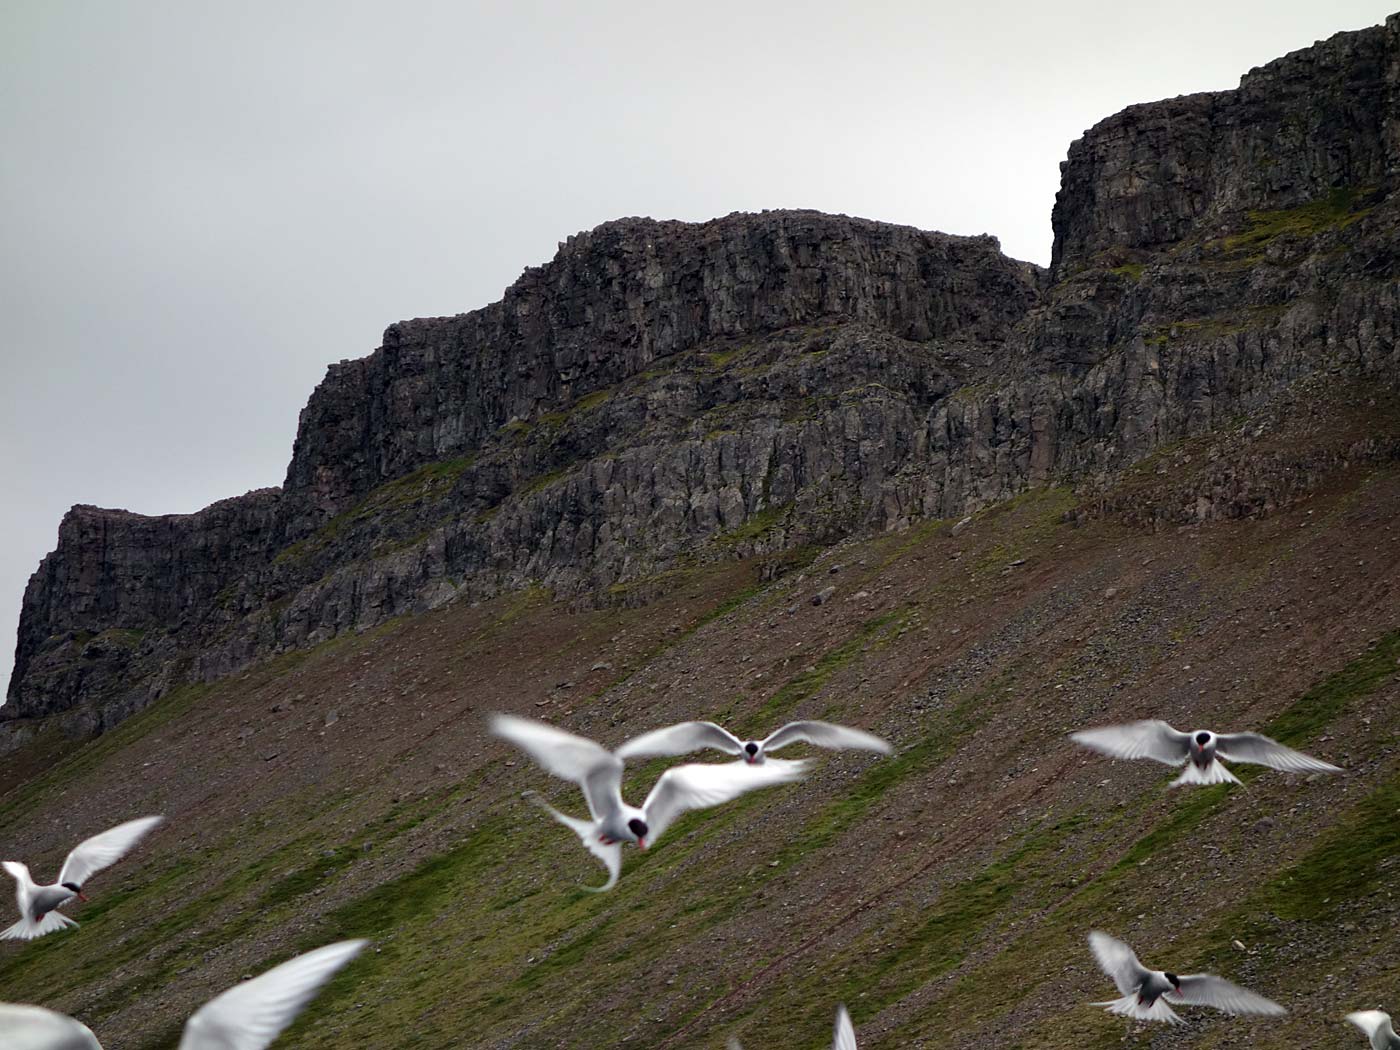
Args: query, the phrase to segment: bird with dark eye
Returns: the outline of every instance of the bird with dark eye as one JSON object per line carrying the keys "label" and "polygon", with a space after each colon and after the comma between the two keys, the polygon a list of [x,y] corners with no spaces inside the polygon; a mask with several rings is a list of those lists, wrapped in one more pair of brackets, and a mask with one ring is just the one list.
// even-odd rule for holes
{"label": "bird with dark eye", "polygon": [[703,749],[715,749],[738,757],[739,761],[754,765],[765,764],[770,752],[801,742],[829,749],[856,749],[888,754],[893,750],[888,742],[870,733],[850,727],[826,722],[808,720],[788,723],[763,739],[745,741],[714,722],[693,721],[680,723],[643,734],[624,743],[615,753],[624,760],[648,757],[676,756]]}
{"label": "bird with dark eye", "polygon": [[55,884],[44,885],[35,882],[26,864],[15,861],[2,861],[0,866],[16,880],[16,897],[21,917],[18,922],[0,932],[0,940],[20,939],[29,940],[78,924],[56,909],[76,898],[87,901],[82,889],[94,875],[120,860],[163,820],[161,816],[150,816],[126,822],[85,840],[69,852]]}
{"label": "bird with dark eye", "polygon": [[639,842],[646,840],[648,829],[647,824],[642,819],[629,819],[628,826]]}
{"label": "bird with dark eye", "polygon": [[1205,730],[1181,732],[1162,720],[1144,720],[1128,724],[1095,728],[1069,734],[1075,742],[1112,758],[1125,759],[1149,758],[1165,764],[1186,767],[1170,786],[1241,783],[1221,760],[1262,764],[1285,772],[1304,773],[1339,773],[1341,768],[1288,747],[1258,733],[1220,734]]}
{"label": "bird with dark eye", "polygon": [[1170,1004],[1184,1004],[1210,1006],[1228,1014],[1252,1014],[1276,1016],[1287,1012],[1279,1004],[1215,975],[1202,973],[1179,976],[1167,971],[1152,970],[1143,965],[1128,945],[1100,930],[1089,934],[1090,947],[1100,967],[1115,983],[1122,998],[1110,1001],[1091,1003],[1117,1015],[1172,1024],[1184,1023],[1182,1018],[1173,1011]]}

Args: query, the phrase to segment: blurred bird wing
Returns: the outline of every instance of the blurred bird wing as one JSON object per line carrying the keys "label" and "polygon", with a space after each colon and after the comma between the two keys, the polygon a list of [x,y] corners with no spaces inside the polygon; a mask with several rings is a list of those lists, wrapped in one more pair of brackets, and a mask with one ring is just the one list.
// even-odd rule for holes
{"label": "blurred bird wing", "polygon": [[1124,725],[1100,727],[1069,734],[1077,743],[1114,758],[1125,759],[1149,758],[1170,765],[1179,765],[1189,757],[1190,734],[1177,731],[1166,722],[1159,720],[1146,720]]}
{"label": "blurred bird wing", "polygon": [[1283,771],[1301,773],[1324,772],[1342,772],[1341,768],[1288,747],[1260,734],[1252,733],[1222,734],[1217,737],[1217,755],[1227,760],[1261,764]]}
{"label": "blurred bird wing", "polygon": [[1166,992],[1165,996],[1175,1002],[1212,1007],[1228,1014],[1251,1014],[1277,1016],[1287,1013],[1285,1008],[1273,1001],[1212,974],[1188,974],[1180,977],[1180,993],[1173,990]]}
{"label": "blurred bird wing", "polygon": [[732,754],[742,754],[743,742],[722,727],[712,722],[692,721],[675,724],[640,735],[626,742],[615,753],[621,759],[663,756],[675,756],[706,748],[712,748]]}
{"label": "blurred bird wing", "polygon": [[553,807],[531,792],[529,797],[557,821],[574,831],[588,851],[604,864],[609,874],[608,881],[601,887],[582,887],[592,892],[603,892],[611,889],[617,882],[622,864],[620,843],[604,844],[598,836],[596,823],[568,816]]}
{"label": "blurred bird wing", "polygon": [[491,719],[491,732],[520,748],[549,773],[581,786],[590,811],[595,819],[599,819],[619,806],[623,762],[595,742],[537,721],[499,713]]}
{"label": "blurred bird wing", "polygon": [[251,980],[246,981],[222,993],[195,1012],[185,1025],[179,1050],[263,1050],[281,1034],[334,974],[353,959],[367,943],[363,939],[332,944],[296,957]]}
{"label": "blurred bird wing", "polygon": [[825,748],[839,749],[846,748],[868,750],[888,755],[892,750],[891,744],[879,737],[859,729],[818,721],[795,721],[781,727],[762,742],[763,750],[770,752],[797,742],[806,742]]}
{"label": "blurred bird wing", "polygon": [[1090,947],[1102,971],[1113,980],[1119,992],[1125,996],[1135,992],[1150,973],[1127,944],[1101,931],[1092,931],[1089,936]]}
{"label": "blurred bird wing", "polygon": [[68,854],[57,881],[61,884],[68,883],[81,887],[95,874],[119,860],[139,843],[141,839],[163,821],[163,816],[148,816],[123,823],[82,842]]}
{"label": "blurred bird wing", "polygon": [[0,1003],[0,1045],[7,1050],[101,1050],[101,1046],[91,1031],[83,1024],[69,1017],[36,1006],[6,1004]]}
{"label": "blurred bird wing", "polygon": [[1383,1010],[1370,1010],[1348,1013],[1345,1019],[1361,1030],[1369,1039],[1374,1049],[1385,1050],[1391,1046],[1400,1046],[1400,1038],[1395,1035],[1390,1016]]}
{"label": "blurred bird wing", "polygon": [[847,1010],[843,1004],[838,1009],[834,1033],[833,1050],[858,1050],[852,1023]]}
{"label": "blurred bird wing", "polygon": [[776,761],[757,765],[740,762],[708,764],[686,764],[668,769],[658,780],[643,805],[643,818],[648,828],[647,838],[654,843],[672,822],[684,812],[711,807],[732,800],[753,789],[800,780],[805,774],[807,764],[803,762],[783,762],[779,765]]}

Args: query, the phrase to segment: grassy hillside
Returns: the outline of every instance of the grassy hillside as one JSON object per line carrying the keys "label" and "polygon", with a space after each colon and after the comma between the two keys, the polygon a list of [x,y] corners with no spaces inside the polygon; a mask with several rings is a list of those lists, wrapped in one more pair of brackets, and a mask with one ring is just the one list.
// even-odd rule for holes
{"label": "grassy hillside", "polygon": [[[136,855],[92,883],[93,902],[71,910],[83,928],[27,945],[0,944],[0,999],[38,1002],[80,1016],[111,1050],[174,1048],[183,1016],[214,992],[299,950],[347,935],[375,941],[278,1045],[290,1048],[714,1047],[736,1033],[752,1046],[822,1047],[838,1000],[849,1004],[863,1048],[1353,1046],[1341,1015],[1382,1002],[1400,1013],[1400,956],[1395,953],[1400,859],[1400,469],[1342,472],[1325,492],[1265,520],[1149,532],[1107,522],[1068,524],[1073,494],[1048,488],[988,510],[955,537],[947,522],[799,556],[770,584],[760,562],[719,563],[670,575],[648,606],[570,609],[538,591],[394,622],[209,686],[182,689],[92,744],[41,739],[0,772],[0,851],[50,875],[76,839],[123,818],[160,811],[170,820]],[[582,800],[483,731],[493,709],[544,718],[612,744],[660,723],[707,716],[756,733],[795,715],[845,720],[888,736],[896,756],[821,753],[812,779],[684,819],[649,853],[628,850],[621,882],[610,895],[584,893],[604,875],[573,837],[519,797],[532,787],[575,814]],[[1170,771],[1150,763],[1113,763],[1072,747],[1064,734],[1077,727],[1151,715],[1188,727],[1259,728],[1348,768],[1343,778],[1246,775],[1243,789],[1167,790]],[[1139,1030],[1082,1004],[1112,993],[1084,946],[1094,926],[1130,940],[1150,964],[1227,974],[1291,1007],[1283,1021],[1234,1020],[1196,1010],[1183,1031]],[[663,764],[632,773],[626,794],[639,799]],[[808,599],[830,583],[837,593],[819,607]]]}

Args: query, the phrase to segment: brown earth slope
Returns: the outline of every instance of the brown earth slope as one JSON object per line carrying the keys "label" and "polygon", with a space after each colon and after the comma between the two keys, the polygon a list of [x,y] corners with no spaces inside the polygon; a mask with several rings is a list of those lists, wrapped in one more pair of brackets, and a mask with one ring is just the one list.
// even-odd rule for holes
{"label": "brown earth slope", "polygon": [[[1183,1047],[1352,1045],[1340,1015],[1394,999],[1400,978],[1394,935],[1400,900],[1400,471],[1394,461],[1336,467],[1315,492],[1267,518],[1148,530],[1081,513],[1115,496],[1044,488],[989,509],[957,533],[944,521],[829,549],[698,567],[650,581],[648,605],[635,588],[617,588],[606,607],[570,609],[540,590],[390,622],[211,685],[183,689],[35,775],[61,741],[42,736],[5,766],[0,822],[3,849],[48,873],[73,841],[121,817],[163,811],[170,821],[141,851],[95,883],[78,932],[0,949],[3,998],[41,1002],[81,1016],[113,1050],[174,1046],[180,1021],[201,999],[299,948],[354,934],[375,943],[281,1044],[290,1047],[720,1047],[731,1033],[755,1045],[822,1046],[836,1002],[848,1002],[864,1047]],[[483,733],[493,709],[542,717],[613,745],[657,723],[704,716],[756,733],[795,715],[841,719],[888,735],[895,757],[820,753],[812,779],[686,819],[647,854],[629,849],[621,883],[605,896],[580,891],[603,875],[574,839],[519,797],[530,788],[579,813],[578,795]],[[1065,740],[1072,728],[1147,715],[1190,726],[1258,727],[1348,768],[1346,777],[1246,776],[1242,789],[1167,790],[1170,771],[1151,763],[1110,763]],[[1124,937],[1161,965],[1220,971],[1287,1004],[1282,1021],[1231,1020],[1200,1010],[1183,1031],[1141,1030],[1084,1005],[1111,992],[1083,943],[1095,926]],[[1362,422],[1371,435],[1400,436],[1395,402],[1342,389],[1334,426],[1261,431],[1254,463],[1303,456]],[[1204,439],[1129,477],[1134,507],[1175,506],[1221,462]],[[644,793],[657,766],[631,776],[628,794]]]}

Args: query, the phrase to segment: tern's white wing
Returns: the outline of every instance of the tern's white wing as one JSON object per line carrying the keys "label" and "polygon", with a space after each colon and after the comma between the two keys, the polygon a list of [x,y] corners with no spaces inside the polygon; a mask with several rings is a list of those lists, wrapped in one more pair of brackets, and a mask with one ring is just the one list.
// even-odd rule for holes
{"label": "tern's white wing", "polygon": [[0,1003],[0,1046],[7,1050],[101,1050],[100,1044],[86,1026],[71,1018],[39,1007]]}
{"label": "tern's white wing", "polygon": [[853,1027],[848,1012],[843,1004],[838,1009],[835,1026],[833,1050],[857,1050]]}
{"label": "tern's white wing", "polygon": [[185,1025],[179,1050],[263,1050],[277,1038],[335,973],[352,960],[367,943],[364,939],[335,943],[296,957],[251,980],[242,983],[222,993],[195,1012]]}
{"label": "tern's white wing", "polygon": [[1342,772],[1341,768],[1285,746],[1265,736],[1254,733],[1234,734],[1222,734],[1218,736],[1217,753],[1222,759],[1266,765],[1282,771],[1303,773],[1322,772]]}
{"label": "tern's white wing", "polygon": [[1189,974],[1180,976],[1180,992],[1170,991],[1164,994],[1170,1001],[1214,1007],[1228,1014],[1282,1015],[1287,1012],[1285,1008],[1264,997],[1217,976],[1209,974]]}
{"label": "tern's white wing", "polygon": [[1166,722],[1158,720],[1145,720],[1129,724],[1096,728],[1070,734],[1071,738],[1081,745],[1115,758],[1124,759],[1150,758],[1169,765],[1179,765],[1189,757],[1190,734],[1177,731]]}
{"label": "tern's white wing", "polygon": [[163,821],[162,816],[149,816],[126,822],[85,840],[68,854],[57,882],[82,887],[95,874],[116,862],[137,845],[142,838]]}
{"label": "tern's white wing", "polygon": [[595,819],[600,819],[620,803],[620,789],[623,766],[622,760],[592,741],[537,721],[498,713],[491,719],[491,731],[496,735],[520,747],[548,772],[577,784],[582,788],[591,813]]}
{"label": "tern's white wing", "polygon": [[1089,942],[1094,955],[1103,972],[1113,980],[1120,993],[1125,996],[1136,991],[1143,981],[1150,973],[1127,944],[1101,931],[1094,931],[1089,934]]}
{"label": "tern's white wing", "polygon": [[714,722],[692,721],[677,724],[643,734],[624,743],[616,752],[617,757],[624,759],[659,756],[675,756],[706,748],[712,748],[736,755],[742,753],[743,742]]}
{"label": "tern's white wing", "polygon": [[585,847],[598,859],[603,862],[609,873],[609,878],[604,885],[597,887],[582,887],[592,892],[603,892],[609,890],[615,885],[620,874],[622,861],[620,843],[605,844],[598,838],[596,823],[568,816],[559,811],[531,792],[528,797],[560,823],[574,831],[578,836]]}
{"label": "tern's white wing", "polygon": [[760,765],[737,762],[710,764],[688,764],[670,768],[658,780],[643,805],[643,818],[648,827],[648,839],[654,843],[669,825],[683,812],[710,807],[729,801],[753,789],[800,780],[805,774],[807,763],[773,760]]}
{"label": "tern's white wing", "polygon": [[869,750],[889,755],[892,749],[890,744],[881,738],[864,731],[840,725],[818,721],[796,721],[783,726],[762,742],[764,750],[770,752],[797,742],[807,742],[821,747],[836,749],[847,748]]}
{"label": "tern's white wing", "polygon": [[1400,1037],[1394,1032],[1390,1016],[1383,1010],[1370,1010],[1350,1013],[1345,1018],[1362,1031],[1368,1038],[1373,1050],[1389,1050],[1400,1046]]}

